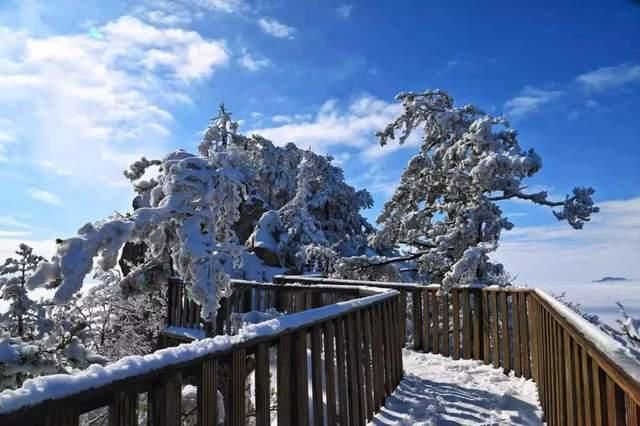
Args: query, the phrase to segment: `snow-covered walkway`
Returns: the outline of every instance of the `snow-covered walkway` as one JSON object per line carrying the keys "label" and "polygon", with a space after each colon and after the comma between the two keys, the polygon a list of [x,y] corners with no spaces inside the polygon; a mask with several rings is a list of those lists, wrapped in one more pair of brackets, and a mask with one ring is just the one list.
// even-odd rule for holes
{"label": "snow-covered walkway", "polygon": [[541,425],[542,410],[539,406],[536,385],[532,381],[505,375],[499,370],[478,361],[463,360],[457,361],[438,355],[420,353],[404,350],[404,364],[405,376],[397,389],[387,400],[385,406],[369,425]]}

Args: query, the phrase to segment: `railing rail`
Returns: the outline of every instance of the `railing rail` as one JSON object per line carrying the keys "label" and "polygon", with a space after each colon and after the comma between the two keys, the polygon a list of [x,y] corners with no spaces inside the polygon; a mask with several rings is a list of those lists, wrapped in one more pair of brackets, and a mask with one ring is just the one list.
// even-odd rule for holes
{"label": "railing rail", "polygon": [[[181,393],[183,385],[190,384],[197,386],[197,402],[196,413],[199,425],[218,425],[217,391],[222,388],[225,404],[225,425],[245,425],[247,420],[247,377],[253,375],[255,383],[253,398],[255,425],[271,424],[271,391],[275,389],[278,403],[274,413],[280,425],[336,424],[345,425],[360,425],[371,419],[398,384],[402,376],[402,358],[399,325],[399,294],[393,290],[324,286],[310,291],[306,286],[289,286],[287,294],[320,294],[329,301],[333,291],[339,299],[347,293],[358,294],[358,300],[337,303],[283,316],[276,319],[249,326],[236,336],[225,335],[159,351],[145,357],[128,357],[106,367],[97,367],[73,376],[59,375],[36,379],[19,390],[0,393],[0,425],[38,425],[57,426],[78,425],[81,414],[107,406],[109,425],[136,426],[142,416],[149,425],[181,425]],[[141,410],[138,406],[141,394],[146,396],[146,410]],[[256,284],[254,288],[273,290],[273,285]],[[311,354],[310,364],[307,358],[308,348]],[[269,362],[275,358],[275,366]]]}
{"label": "railing rail", "polygon": [[[629,425],[636,426],[640,424],[640,374],[634,374],[638,369],[638,361],[628,356],[618,342],[612,339],[544,292],[526,288],[470,287],[453,289],[448,295],[438,295],[440,286],[436,284],[424,286],[402,283],[366,282],[368,287],[391,288],[400,293],[401,321],[404,342],[408,344],[406,337],[412,330],[414,349],[450,356],[454,359],[477,359],[520,377],[531,378],[537,383],[540,400],[548,425]],[[273,282],[290,283],[348,285],[354,281],[295,276],[276,276]],[[612,355],[613,348],[617,348],[617,356]],[[590,335],[585,335],[584,330],[591,330]]]}
{"label": "railing rail", "polygon": [[328,292],[326,286],[318,285],[290,285],[286,286],[242,280],[232,280],[231,285],[233,291],[230,297],[221,300],[221,306],[214,321],[205,321],[200,314],[200,306],[192,301],[186,293],[184,285],[180,279],[170,278],[167,294],[167,326],[183,328],[202,331],[208,338],[217,335],[232,333],[232,314],[259,311],[263,312],[271,308],[283,313],[292,313],[361,297],[360,285],[342,286],[333,286]]}

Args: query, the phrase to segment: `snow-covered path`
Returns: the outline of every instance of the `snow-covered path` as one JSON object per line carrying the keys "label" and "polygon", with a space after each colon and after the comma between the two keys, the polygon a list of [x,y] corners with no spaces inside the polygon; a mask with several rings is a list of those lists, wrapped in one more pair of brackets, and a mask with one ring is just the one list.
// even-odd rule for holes
{"label": "snow-covered path", "polygon": [[542,410],[539,406],[536,386],[532,381],[505,375],[500,370],[484,365],[478,361],[463,360],[457,361],[438,355],[420,353],[404,350],[404,364],[405,376],[397,389],[387,400],[385,406],[369,425],[377,425],[541,425]]}

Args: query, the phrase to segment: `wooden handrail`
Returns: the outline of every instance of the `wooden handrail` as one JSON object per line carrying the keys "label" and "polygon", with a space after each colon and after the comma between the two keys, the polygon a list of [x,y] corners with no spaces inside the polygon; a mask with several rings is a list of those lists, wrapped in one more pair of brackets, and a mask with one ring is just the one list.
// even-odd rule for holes
{"label": "wooden handrail", "polygon": [[[229,405],[225,410],[228,424],[243,425],[246,418],[244,391],[248,365],[255,365],[255,420],[258,425],[270,424],[270,383],[277,382],[278,424],[361,424],[379,410],[402,376],[402,345],[411,344],[415,350],[440,354],[457,359],[477,359],[520,377],[530,378],[537,382],[540,400],[548,425],[640,425],[640,382],[638,374],[627,368],[636,361],[624,354],[619,344],[540,290],[473,286],[453,289],[447,294],[440,294],[438,285],[351,281],[279,275],[276,284],[233,281],[234,297],[226,299],[221,310],[225,315],[273,307],[287,313],[280,321],[306,320],[293,327],[285,327],[260,336],[245,339],[186,361],[172,363],[152,371],[48,401],[7,414],[0,408],[0,424],[42,424],[45,415],[49,424],[59,426],[73,423],[80,413],[108,404],[110,416],[121,419],[114,424],[133,425],[136,399],[139,394],[147,393],[149,415],[153,424],[174,424],[180,404],[177,392],[183,383],[192,383],[198,387],[198,414],[201,424],[216,424],[215,391],[221,388]],[[173,297],[181,303],[170,307],[169,319],[194,321],[197,306],[185,300],[183,293],[174,290]],[[213,332],[231,331],[220,317],[211,325]],[[275,352],[277,361],[276,378],[271,377],[270,352]],[[311,352],[311,370],[307,371],[307,349]],[[324,393],[328,406],[322,405]]]}
{"label": "wooden handrail", "polygon": [[[286,315],[273,320],[249,326],[239,336],[221,336],[163,350],[144,357],[125,358],[108,367],[95,367],[91,372],[82,372],[70,378],[63,375],[38,379],[20,390],[0,392],[0,425],[77,425],[80,414],[102,407],[108,407],[109,424],[126,425],[138,424],[138,401],[140,393],[147,396],[147,417],[150,425],[174,425],[180,422],[180,395],[183,384],[192,384],[198,387],[197,415],[201,424],[218,425],[217,391],[221,390],[225,396],[225,424],[244,426],[247,414],[245,387],[248,376],[255,376],[255,418],[258,425],[270,424],[270,394],[273,383],[277,383],[277,415],[280,424],[304,425],[327,416],[327,423],[358,424],[370,419],[398,384],[402,376],[401,342],[398,337],[399,293],[392,290],[324,286],[312,291],[324,295],[357,291],[360,295],[357,301],[337,303]],[[322,401],[324,393],[330,394],[336,389],[341,398],[327,400],[326,415]],[[137,364],[137,372],[123,373],[124,366],[133,361]],[[293,286],[285,290],[303,294],[309,290],[303,286]],[[270,353],[278,359],[275,373],[269,363]],[[116,380],[109,381],[107,371],[119,372]],[[310,372],[307,370],[307,349],[312,353]],[[384,324],[382,332],[372,335],[371,330],[377,329]],[[307,409],[310,395],[313,408]],[[259,284],[260,288],[273,288]]]}
{"label": "wooden handrail", "polygon": [[[404,344],[413,344],[415,350],[441,354],[457,359],[477,359],[520,377],[531,378],[537,383],[541,402],[548,425],[582,424],[607,425],[640,425],[640,378],[638,374],[638,361],[625,353],[621,345],[541,290],[526,288],[473,287],[455,288],[448,294],[438,294],[440,286],[436,284],[420,285],[401,283],[367,282],[368,287],[397,289],[400,293],[400,306],[412,308],[401,310],[401,320]],[[278,276],[274,279],[281,283],[331,284],[342,285],[354,281],[295,276]],[[408,341],[406,329],[413,328],[413,342]],[[612,353],[612,347],[618,348],[619,357]],[[598,345],[592,340],[600,335]],[[588,336],[584,330],[593,330]]]}

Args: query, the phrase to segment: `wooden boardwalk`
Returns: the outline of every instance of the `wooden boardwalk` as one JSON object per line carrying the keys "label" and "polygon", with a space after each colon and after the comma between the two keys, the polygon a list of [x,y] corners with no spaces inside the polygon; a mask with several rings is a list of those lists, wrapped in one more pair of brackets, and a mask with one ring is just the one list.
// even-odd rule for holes
{"label": "wooden boardwalk", "polygon": [[[274,283],[233,282],[233,295],[224,301],[215,322],[207,323],[200,320],[198,307],[186,298],[179,282],[170,282],[168,322],[170,326],[197,329],[209,335],[234,333],[231,314],[273,308],[286,314],[272,324],[288,324],[218,349],[215,344],[208,352],[187,361],[177,361],[142,374],[135,374],[97,386],[79,378],[72,393],[54,398],[34,400],[23,396],[24,404],[9,411],[0,406],[0,425],[78,425],[81,414],[102,409],[108,416],[110,425],[137,425],[142,420],[146,425],[182,425],[181,390],[187,384],[197,387],[196,417],[198,425],[218,425],[217,391],[224,395],[224,425],[267,425],[274,421],[281,425],[365,425],[378,412],[401,381],[403,374],[402,348],[407,345],[418,351],[444,355],[455,359],[476,359],[519,377],[533,379],[537,385],[546,422],[551,425],[637,425],[640,418],[640,382],[587,337],[577,323],[566,315],[542,293],[530,289],[458,288],[446,295],[438,295],[439,287],[408,284],[331,280],[300,277],[279,277]],[[172,346],[182,339],[167,334],[162,340],[163,346]],[[253,394],[247,398],[248,379],[254,380]]]}

